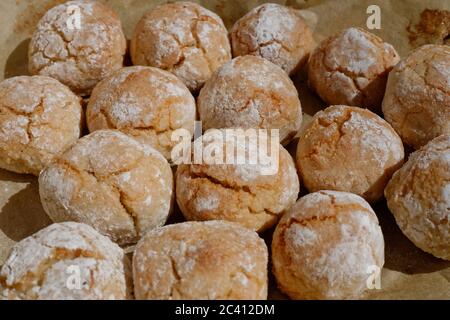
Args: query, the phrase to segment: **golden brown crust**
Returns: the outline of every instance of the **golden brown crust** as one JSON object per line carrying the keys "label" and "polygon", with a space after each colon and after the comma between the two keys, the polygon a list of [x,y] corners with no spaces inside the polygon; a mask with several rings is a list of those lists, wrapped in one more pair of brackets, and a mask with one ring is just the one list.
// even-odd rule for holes
{"label": "golden brown crust", "polygon": [[442,259],[450,260],[450,139],[450,135],[443,135],[434,139],[417,151],[411,154],[408,160],[401,169],[396,172],[387,186],[385,192],[388,206],[395,218],[398,225],[403,232],[417,247]]}
{"label": "golden brown crust", "polygon": [[329,105],[340,104],[369,108],[375,111],[380,109],[385,90],[388,73],[399,61],[399,56],[393,47],[378,37],[361,28],[348,28],[337,35],[324,40],[314,51],[308,64],[308,79],[310,87]]}
{"label": "golden brown crust", "polygon": [[105,129],[117,129],[140,140],[141,142],[149,144],[164,155],[166,159],[170,159],[171,151],[175,144],[172,140],[173,131],[182,128],[193,134],[196,111],[196,106],[194,98],[184,84],[176,77],[170,73],[156,68],[148,67],[128,67],[115,72],[99,83],[92,92],[87,109],[87,123],[90,131]]}
{"label": "golden brown crust", "polygon": [[[191,220],[226,220],[238,223],[248,228],[261,232],[276,224],[279,218],[297,199],[300,187],[293,160],[289,154],[282,146],[278,144],[279,152],[279,162],[275,172],[265,176],[261,165],[241,164],[202,164],[180,165],[177,170],[176,177],[176,194],[177,202],[186,219]],[[225,150],[230,144],[226,141],[222,146]],[[247,152],[252,149],[250,145]]]}
{"label": "golden brown crust", "polygon": [[39,178],[39,190],[43,206],[48,215],[56,222],[65,221],[73,221],[82,222],[90,225],[119,244],[125,244],[134,243],[148,230],[164,224],[170,212],[173,187],[172,171],[166,159],[157,151],[118,131],[108,130],[101,130],[84,137],[63,154],[55,159],[53,163],[42,172]]}
{"label": "golden brown crust", "polygon": [[225,64],[209,79],[200,93],[198,100],[198,110],[200,119],[205,129],[216,128],[230,128],[234,127],[249,128],[279,129],[280,141],[286,145],[295,135],[301,126],[302,116],[302,110],[297,90],[288,75],[280,68],[267,60],[256,56],[248,55],[236,58]]}
{"label": "golden brown crust", "polygon": [[392,175],[403,163],[404,151],[401,140],[389,124],[381,118],[368,110],[356,107],[340,106],[332,106],[316,114],[299,139],[297,150],[297,164],[300,175],[307,189],[312,192],[326,189],[351,192],[361,196],[371,203],[378,201],[383,195],[384,188]]}
{"label": "golden brown crust", "polygon": [[380,271],[384,263],[384,240],[376,215],[367,203],[360,197],[351,193],[332,191],[321,191],[303,196],[282,218],[275,231],[272,244],[272,255],[273,271],[280,289],[293,299],[346,299],[357,298],[365,289],[371,268],[377,267]]}
{"label": "golden brown crust", "polygon": [[158,6],[146,13],[136,26],[131,43],[131,56],[134,65],[147,65],[163,69],[171,72],[181,79],[191,91],[197,92],[211,75],[216,70],[224,63],[231,59],[231,50],[227,31],[220,17],[212,12],[195,3],[189,2],[177,2]]}
{"label": "golden brown crust", "polygon": [[450,50],[448,46],[442,45],[425,45],[412,52],[393,69],[389,76],[385,97],[383,101],[383,113],[386,119],[400,135],[403,141],[417,149],[438,135],[450,133]]}
{"label": "golden brown crust", "polygon": [[236,22],[230,32],[233,54],[233,56],[255,55],[260,56],[279,66],[289,74],[293,74],[303,66],[307,61],[314,42],[311,31],[303,19],[290,8],[280,5],[272,3],[267,3],[259,6],[253,9]]}
{"label": "golden brown crust", "polygon": [[38,175],[41,170],[58,154],[63,151],[78,139],[81,133],[82,109],[79,98],[66,87],[52,78],[41,76],[21,76],[8,79],[0,83],[0,167],[14,172]]}
{"label": "golden brown crust", "polygon": [[[40,21],[29,45],[29,72],[33,74],[45,75],[57,79],[69,87],[76,93],[82,95],[89,95],[94,86],[111,72],[122,67],[126,48],[126,41],[119,18],[111,8],[102,1],[85,1],[75,0],[57,6],[48,11]],[[75,24],[71,31],[68,21],[72,21],[69,8],[74,5],[79,8],[81,28],[77,29]]]}
{"label": "golden brown crust", "polygon": [[87,225],[71,222],[54,224],[19,242],[14,246],[10,255],[0,271],[0,299],[49,300],[66,300],[79,299],[84,300],[125,299],[130,298],[131,286],[131,272],[129,262],[122,249]]}
{"label": "golden brown crust", "polygon": [[136,299],[144,299],[263,299],[267,299],[267,263],[268,257],[267,248],[263,240],[254,232],[234,224],[223,221],[209,221],[205,222],[187,222],[167,226],[150,231],[138,244],[133,259],[133,270]]}

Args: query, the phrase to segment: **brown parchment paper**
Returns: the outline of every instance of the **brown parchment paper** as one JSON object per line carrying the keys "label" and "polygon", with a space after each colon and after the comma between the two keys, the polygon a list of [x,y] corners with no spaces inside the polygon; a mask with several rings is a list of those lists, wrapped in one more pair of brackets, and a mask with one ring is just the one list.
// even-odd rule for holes
{"label": "brown parchment paper", "polygon": [[[411,31],[420,21],[422,12],[426,9],[442,12],[450,11],[450,0],[299,0],[271,1],[295,7],[313,29],[316,43],[344,28],[352,26],[366,27],[367,7],[374,4],[381,8],[381,30],[371,30],[395,46],[402,57],[406,54],[417,44],[410,43]],[[415,247],[401,232],[397,226],[385,203],[381,202],[374,207],[380,221],[386,244],[386,262],[381,275],[381,289],[369,290],[364,298],[373,299],[450,299],[450,262],[437,259]],[[43,210],[39,200],[37,177],[16,174],[0,170],[0,265],[5,261],[14,243],[52,223]],[[30,37],[38,21],[48,9],[65,0],[1,0],[0,5],[0,80],[14,76],[27,74],[27,49]],[[164,1],[158,0],[105,0],[120,14],[126,35],[130,38],[135,25],[145,11]],[[221,16],[228,27],[250,9],[266,1],[254,0],[245,1],[235,0],[203,0],[198,2]],[[305,115],[306,124],[313,114],[324,107],[323,103],[305,87],[305,74],[301,73],[293,78],[297,86]],[[277,289],[271,275],[269,299],[286,299]],[[181,214],[175,213],[170,222],[182,221]],[[271,231],[262,234],[270,245]],[[288,147],[291,151],[295,150],[295,142]],[[433,41],[433,37],[427,37],[426,41]]]}

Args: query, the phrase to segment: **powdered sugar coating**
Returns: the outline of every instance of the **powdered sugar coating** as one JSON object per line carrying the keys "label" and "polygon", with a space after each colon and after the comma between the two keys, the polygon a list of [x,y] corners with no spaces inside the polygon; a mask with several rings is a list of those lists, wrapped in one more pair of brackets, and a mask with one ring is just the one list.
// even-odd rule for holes
{"label": "powdered sugar coating", "polygon": [[308,58],[313,45],[313,40],[312,33],[302,18],[291,9],[287,7],[273,3],[269,3],[258,6],[250,11],[235,23],[230,32],[234,57],[250,54],[260,56],[279,66],[289,74],[293,74],[305,64]]}
{"label": "powdered sugar coating", "polygon": [[215,70],[231,58],[231,50],[226,29],[220,17],[212,12],[195,3],[182,1],[157,6],[144,15],[136,27],[131,43],[131,57],[135,65],[147,65],[163,69],[171,72],[181,79],[190,90],[194,92],[198,91]]}
{"label": "powdered sugar coating", "polygon": [[0,83],[0,167],[9,170],[20,173],[28,173],[36,175],[56,156],[79,138],[81,131],[82,109],[79,98],[66,87],[52,78],[41,76],[28,77],[22,76],[8,79]]}
{"label": "powdered sugar coating", "polygon": [[384,188],[392,175],[403,163],[404,151],[401,139],[387,122],[375,114],[367,110],[356,107],[340,106],[332,106],[317,113],[300,138],[297,150],[297,163],[300,175],[308,190],[312,192],[326,189],[353,192],[363,197],[370,202],[376,202],[382,197]]}
{"label": "powdered sugar coating", "polygon": [[231,128],[236,127],[249,128],[279,129],[280,140],[283,144],[289,142],[299,129],[302,121],[302,110],[297,90],[288,75],[280,68],[274,64],[260,57],[248,55],[236,58],[225,64],[209,79],[200,93],[198,100],[198,109],[199,115],[205,129],[216,128]]}
{"label": "powdered sugar coating", "polygon": [[425,45],[413,51],[395,67],[389,76],[385,97],[383,101],[383,113],[386,119],[400,135],[403,141],[417,149],[439,135],[450,133],[450,50],[448,46],[442,45]]}
{"label": "powdered sugar coating", "polygon": [[135,283],[135,293],[137,299],[267,299],[267,263],[268,257],[267,248],[263,240],[254,232],[234,224],[222,221],[208,221],[206,222],[187,222],[167,226],[150,231],[138,244],[133,259],[133,272]]}
{"label": "powdered sugar coating", "polygon": [[314,50],[308,65],[308,77],[310,87],[316,91],[320,97],[329,104],[342,104],[368,108],[379,111],[386,86],[387,76],[389,72],[400,60],[399,56],[393,47],[378,37],[361,28],[349,28],[336,35],[325,40]]}
{"label": "powdered sugar coating", "polygon": [[[7,299],[30,299],[45,300],[62,299],[66,300],[79,299],[125,299],[129,297],[130,289],[129,263],[121,248],[116,245],[87,225],[71,222],[54,224],[21,241],[14,246],[10,255],[0,271],[0,297]],[[81,288],[75,288],[71,287],[72,282],[70,277],[75,274],[75,270],[79,270]]]}
{"label": "powdered sugar coating", "polygon": [[[89,0],[85,1],[78,0],[67,2],[57,6],[48,11],[40,21],[29,45],[29,70],[31,74],[45,75],[57,79],[69,87],[76,93],[82,95],[89,95],[92,89],[97,83],[111,72],[122,67],[126,48],[126,41],[119,18],[111,8],[102,2]],[[77,29],[77,23],[70,8],[78,8],[80,16],[80,29]]]}
{"label": "powdered sugar coating", "polygon": [[[231,140],[226,140],[222,143],[218,143],[217,148],[223,149],[223,164],[209,163],[185,165],[181,165],[177,168],[176,179],[176,196],[178,204],[186,219],[199,221],[220,219],[235,222],[253,230],[260,232],[274,225],[282,214],[297,200],[300,186],[294,163],[288,152],[279,143],[273,148],[278,148],[278,158],[274,163],[273,170],[266,171],[267,166],[258,161],[254,164],[250,163],[248,155],[257,153],[257,147],[263,145],[256,142],[247,141],[245,153],[247,156],[245,164],[230,164],[225,161],[226,150],[233,146]],[[204,142],[205,149],[210,147],[211,143]],[[270,145],[267,150],[272,150]],[[207,136],[208,132],[203,136]]]}
{"label": "powdered sugar coating", "polygon": [[395,218],[398,225],[405,235],[417,246],[423,250],[443,259],[450,260],[450,138],[450,134],[439,136],[411,155],[403,167],[394,174],[385,191],[388,206]]}
{"label": "powdered sugar coating", "polygon": [[370,273],[370,268],[377,267],[381,269],[384,263],[384,242],[382,233],[375,214],[366,201],[354,194],[334,191],[320,191],[305,196],[298,201],[282,218],[275,231],[272,244],[272,255],[273,271],[276,277],[279,288],[293,299],[342,299],[357,298],[366,288],[366,283]]}
{"label": "powdered sugar coating", "polygon": [[57,222],[70,220],[89,224],[103,234],[109,236],[112,240],[121,244],[134,243],[148,230],[164,224],[170,212],[173,184],[172,171],[166,159],[156,150],[118,131],[108,130],[100,130],[82,138],[62,155],[56,158],[54,162],[42,172],[39,178],[39,190],[43,207],[52,219]]}
{"label": "powdered sugar coating", "polygon": [[156,68],[148,67],[129,67],[117,71],[99,83],[93,91],[87,109],[87,119],[88,127],[91,132],[103,129],[117,129],[138,139],[144,143],[148,143],[163,154],[169,160],[171,151],[175,144],[171,138],[173,131],[182,128],[193,134],[194,124],[196,116],[196,106],[194,98],[186,87],[180,80],[170,73]]}

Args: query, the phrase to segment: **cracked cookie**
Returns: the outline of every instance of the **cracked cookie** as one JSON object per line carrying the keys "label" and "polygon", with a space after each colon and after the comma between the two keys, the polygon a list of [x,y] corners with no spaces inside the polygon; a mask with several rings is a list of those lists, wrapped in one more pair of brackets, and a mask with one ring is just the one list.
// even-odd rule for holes
{"label": "cracked cookie", "polygon": [[107,299],[118,300],[131,298],[131,266],[122,249],[89,226],[73,222],[66,222],[52,225],[19,242],[15,245],[0,272],[0,298],[11,300],[19,299],[24,300],[103,300]]}
{"label": "cracked cookie", "polygon": [[437,137],[421,148],[410,155],[408,160],[401,169],[396,171],[385,190],[385,194],[388,206],[402,232],[419,248],[442,259],[450,260],[450,134]]}
{"label": "cracked cookie", "polygon": [[336,35],[325,40],[315,49],[308,64],[308,84],[328,105],[340,104],[368,108],[374,111],[380,111],[382,100],[385,92],[388,73],[400,60],[399,56],[392,46],[373,34],[361,28],[349,28]]}
{"label": "cracked cookie", "polygon": [[[69,87],[77,94],[85,96],[89,95],[94,86],[111,72],[122,67],[126,48],[126,39],[122,30],[121,23],[116,13],[108,6],[101,1],[68,1],[49,10],[40,21],[29,45],[29,72],[34,75],[45,75],[56,79]],[[79,14],[80,25],[77,25],[77,18],[75,14]]]}
{"label": "cracked cookie", "polygon": [[405,143],[417,149],[439,135],[450,133],[450,47],[443,45],[425,45],[412,52],[397,65],[389,75],[388,82],[382,108],[385,118],[399,134]]}
{"label": "cracked cookie", "polygon": [[205,129],[216,128],[251,128],[278,129],[281,143],[286,144],[295,136],[301,125],[302,119],[302,111],[298,93],[291,79],[281,68],[265,59],[257,56],[248,55],[246,56],[238,57],[223,65],[206,83],[202,89],[198,98],[198,110],[200,119]]}
{"label": "cracked cookie", "polygon": [[367,202],[357,195],[345,192],[329,191],[321,191],[307,195],[302,198],[283,216],[274,233],[272,244],[272,269],[277,281],[279,289],[293,299],[357,299],[366,288],[369,276],[374,272],[380,271],[384,264],[384,241],[382,232],[376,215]]}
{"label": "cracked cookie", "polygon": [[141,143],[135,139],[118,131],[110,130],[100,130],[82,138],[65,152],[61,155],[55,158],[52,164],[42,171],[39,177],[39,192],[43,207],[52,220],[56,222],[67,221],[76,221],[90,225],[119,244],[123,245],[135,243],[148,230],[164,224],[170,212],[173,189],[173,177],[171,168],[166,159],[157,151],[148,145]]}
{"label": "cracked cookie", "polygon": [[404,151],[401,139],[389,124],[380,117],[368,110],[356,107],[340,106],[331,106],[326,109],[317,113],[305,130],[299,140],[296,158],[300,176],[307,189],[311,192],[322,190],[332,190],[352,192],[361,196],[371,203],[378,201],[383,195],[383,190],[394,172],[402,165],[404,157]]}
{"label": "cracked cookie", "polygon": [[212,12],[195,3],[189,2],[177,2],[157,6],[143,16],[136,27],[131,42],[131,57],[134,65],[147,65],[169,71],[179,77],[191,91],[197,92],[216,69],[226,62],[231,59],[231,50],[227,31],[220,17]]}
{"label": "cracked cookie", "polygon": [[255,55],[260,56],[279,66],[289,74],[293,74],[303,66],[307,61],[314,44],[313,36],[311,31],[300,15],[296,13],[293,9],[280,5],[272,3],[267,3],[254,8],[235,23],[230,32],[233,56]]}
{"label": "cracked cookie", "polygon": [[21,76],[8,79],[0,83],[0,167],[14,172],[37,175],[58,154],[63,151],[81,136],[82,109],[80,99],[65,86],[56,80],[43,76]]}
{"label": "cracked cookie", "polygon": [[[246,159],[239,164],[229,164],[225,158],[230,149],[236,153],[240,152],[234,147],[243,136],[238,133],[227,137],[221,142],[210,138],[215,131],[222,132],[226,131],[212,130],[203,135],[204,150],[215,149],[219,155],[221,149],[224,158],[222,162],[205,161],[201,164],[183,164],[178,166],[176,174],[176,199],[181,211],[187,220],[225,220],[238,223],[250,229],[261,232],[276,224],[279,218],[297,199],[300,186],[294,163],[290,155],[277,141],[275,145],[259,136],[258,141],[246,140],[243,144],[245,148],[244,152]],[[265,161],[260,158],[251,164],[248,154],[259,154],[266,147],[274,157]]]}
{"label": "cracked cookie", "polygon": [[206,222],[184,222],[155,229],[149,232],[138,242],[133,259],[133,270],[134,286],[136,299],[197,299],[214,300],[233,299],[258,300],[267,299],[267,271],[268,255],[267,248],[263,240],[254,232],[236,224],[223,221],[208,221]]}
{"label": "cracked cookie", "polygon": [[186,86],[175,76],[168,72],[153,67],[128,67],[115,72],[102,81],[94,88],[87,107],[87,124],[90,132],[102,129],[117,129],[138,139],[142,142],[149,144],[163,154],[166,158],[170,160],[171,151],[175,144],[172,140],[173,131],[182,128],[188,130],[192,136],[196,114],[196,107],[195,100]]}

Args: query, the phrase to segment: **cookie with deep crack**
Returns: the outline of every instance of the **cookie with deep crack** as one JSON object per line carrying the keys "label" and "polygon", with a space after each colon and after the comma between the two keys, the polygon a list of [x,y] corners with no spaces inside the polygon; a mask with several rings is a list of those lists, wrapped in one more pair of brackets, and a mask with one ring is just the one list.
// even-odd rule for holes
{"label": "cookie with deep crack", "polygon": [[82,109],[79,98],[65,86],[56,80],[45,76],[20,76],[5,80],[0,83],[0,167],[14,172],[37,175],[57,155],[73,143],[80,137],[82,122]]}
{"label": "cookie with deep crack", "polygon": [[216,69],[231,58],[231,50],[227,31],[222,20],[218,15],[195,3],[189,2],[176,2],[157,6],[143,16],[136,27],[131,42],[131,57],[134,65],[145,65],[159,68],[171,72],[181,79],[191,91],[197,92]]}
{"label": "cookie with deep crack", "polygon": [[34,75],[45,75],[56,79],[69,87],[77,94],[85,96],[89,95],[94,86],[111,72],[122,67],[126,50],[126,39],[118,16],[105,2],[89,0],[85,1],[76,0],[67,2],[50,9],[40,21],[31,39],[29,46],[29,72]]}
{"label": "cookie with deep crack", "polygon": [[142,141],[149,144],[163,154],[169,160],[175,143],[172,138],[172,134],[175,130],[184,129],[193,136],[194,124],[196,117],[196,106],[194,98],[188,89],[177,77],[170,73],[153,67],[137,67],[124,68],[115,72],[99,83],[94,89],[90,98],[86,113],[88,127],[91,132],[103,129],[117,129]]}
{"label": "cookie with deep crack", "polygon": [[332,190],[352,192],[361,196],[371,203],[378,201],[383,195],[383,190],[394,172],[402,165],[404,157],[404,149],[401,139],[389,124],[379,116],[366,109],[346,106],[331,106],[326,109],[317,113],[302,134],[299,140],[296,157],[299,174],[307,189],[311,192],[322,190]]}
{"label": "cookie with deep crack", "polygon": [[118,300],[131,298],[131,267],[128,259],[121,248],[89,226],[73,222],[66,222],[52,225],[15,244],[8,258],[0,270],[0,299],[43,300],[103,300],[107,299]]}
{"label": "cookie with deep crack", "polygon": [[67,221],[74,221],[88,224],[121,245],[135,243],[146,232],[165,223],[171,209],[173,182],[172,170],[166,159],[157,151],[148,145],[141,143],[135,139],[118,131],[110,130],[100,130],[82,138],[65,152],[56,158],[39,176],[39,191],[43,207],[52,220],[56,222]]}
{"label": "cookie with deep crack", "polygon": [[314,44],[312,33],[308,26],[300,15],[292,9],[288,7],[273,3],[267,3],[254,8],[236,22],[230,32],[233,56],[241,56],[250,54],[260,56],[279,66],[289,74],[293,74],[303,66],[307,61]]}
{"label": "cookie with deep crack", "polygon": [[279,289],[293,299],[354,299],[359,297],[366,288],[371,275],[379,275],[384,263],[384,239],[376,214],[365,200],[355,194],[333,191],[320,191],[306,195],[302,198],[283,216],[274,233],[272,244],[272,258],[273,272],[276,278]]}
{"label": "cookie with deep crack", "polygon": [[274,129],[279,130],[280,141],[284,144],[290,142],[300,128],[302,121],[302,110],[297,90],[289,76],[278,66],[259,56],[248,55],[235,58],[225,64],[215,72],[202,89],[198,98],[198,110],[200,119],[205,129],[216,128],[251,128]]}
{"label": "cookie with deep crack", "polygon": [[[202,163],[184,164],[178,166],[176,174],[176,196],[177,202],[183,214],[187,220],[225,220],[235,222],[253,230],[260,232],[265,230],[276,224],[279,218],[297,199],[300,187],[294,162],[290,155],[276,140],[270,141],[263,135],[259,136],[257,140],[252,140],[245,135],[245,131],[232,133],[224,130],[211,130],[206,132],[202,138],[204,150],[215,150],[214,158],[209,160],[205,157]],[[228,155],[241,153],[246,158],[239,162],[237,158],[230,162]],[[264,159],[260,156],[265,153],[265,149],[271,157]],[[250,155],[256,156],[252,162]]]}
{"label": "cookie with deep crack", "polygon": [[368,108],[374,111],[380,111],[381,105],[385,91],[388,74],[400,59],[394,48],[377,36],[361,28],[352,27],[343,31],[337,35],[324,40],[315,50],[312,54],[308,66],[308,84],[328,105],[340,104]]}
{"label": "cookie with deep crack", "polygon": [[450,134],[450,47],[445,45],[425,45],[413,51],[396,66],[390,74],[382,107],[385,119],[390,123],[399,134],[405,143],[417,149],[432,139],[443,134]]}
{"label": "cookie with deep crack", "polygon": [[450,260],[450,134],[437,137],[421,148],[410,155],[408,160],[401,169],[396,172],[385,189],[385,193],[388,206],[401,230],[417,247],[442,259]]}
{"label": "cookie with deep crack", "polygon": [[208,300],[241,299],[251,300],[267,298],[267,265],[268,255],[267,248],[263,240],[255,232],[235,224],[223,221],[209,221],[205,222],[186,222],[155,229],[146,234],[139,242],[136,248],[133,259],[133,272],[135,293],[136,299],[203,299]]}

